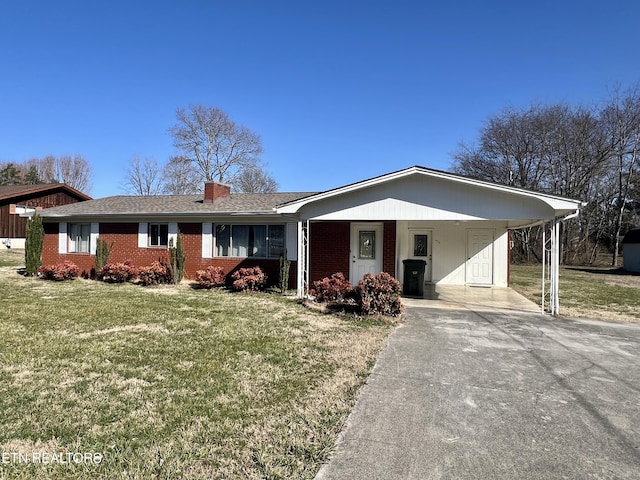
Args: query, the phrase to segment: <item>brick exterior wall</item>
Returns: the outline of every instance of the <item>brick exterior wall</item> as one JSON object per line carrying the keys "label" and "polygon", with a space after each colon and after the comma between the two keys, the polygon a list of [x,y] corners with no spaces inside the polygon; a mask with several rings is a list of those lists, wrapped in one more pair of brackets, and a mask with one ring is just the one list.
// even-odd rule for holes
{"label": "brick exterior wall", "polygon": [[[202,223],[179,223],[178,227],[181,232],[186,259],[185,266],[185,278],[191,280],[195,278],[197,270],[203,269],[211,265],[221,266],[230,280],[233,272],[240,268],[260,266],[266,274],[270,285],[278,283],[279,273],[279,259],[229,258],[202,258]],[[99,237],[113,245],[109,258],[109,262],[120,262],[129,261],[136,266],[143,266],[148,265],[157,260],[168,262],[169,256],[167,247],[156,247],[138,248],[138,223],[101,223],[99,229]],[[45,237],[43,249],[43,265],[54,264],[69,260],[75,263],[83,273],[90,274],[95,267],[95,256],[84,253],[76,253],[58,254],[58,235],[59,227],[57,223],[44,223]],[[295,288],[297,267],[293,260],[290,270],[289,288]]]}
{"label": "brick exterior wall", "polygon": [[349,277],[350,235],[350,222],[328,222],[312,222],[310,228],[310,260],[309,270],[310,282],[313,282],[341,271],[347,279]]}
{"label": "brick exterior wall", "polygon": [[[325,222],[312,222],[310,240],[310,281],[313,282],[341,271],[348,279],[350,266],[350,222],[327,221]],[[388,221],[383,223],[383,270],[395,277],[396,227],[396,221]]]}
{"label": "brick exterior wall", "polygon": [[396,261],[395,255],[396,255],[396,221],[388,221],[383,223],[383,271],[386,272],[395,277],[396,275],[395,269]]}

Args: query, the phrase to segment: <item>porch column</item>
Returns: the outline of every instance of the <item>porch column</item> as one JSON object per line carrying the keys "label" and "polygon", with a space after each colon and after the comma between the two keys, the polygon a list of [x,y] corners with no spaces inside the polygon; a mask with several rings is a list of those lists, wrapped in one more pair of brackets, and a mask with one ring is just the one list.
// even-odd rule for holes
{"label": "porch column", "polygon": [[309,220],[300,220],[297,222],[298,234],[297,277],[297,298],[303,298],[307,295],[309,282]]}
{"label": "porch column", "polygon": [[560,221],[554,219],[551,223],[551,230],[550,234],[551,238],[550,267],[550,296],[549,301],[550,313],[555,316],[559,315],[559,267],[560,263],[559,252],[559,231]]}

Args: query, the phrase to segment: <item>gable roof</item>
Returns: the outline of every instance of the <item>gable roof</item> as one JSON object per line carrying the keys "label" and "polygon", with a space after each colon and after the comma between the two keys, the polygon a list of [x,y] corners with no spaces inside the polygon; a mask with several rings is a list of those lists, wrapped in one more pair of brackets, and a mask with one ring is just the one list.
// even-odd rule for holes
{"label": "gable roof", "polygon": [[76,189],[64,183],[55,183],[51,184],[16,185],[0,185],[0,201],[16,199],[26,196],[31,196],[38,193],[47,194],[57,190],[62,190],[81,200],[90,200],[91,197]]}
{"label": "gable roof", "polygon": [[303,207],[312,203],[346,194],[407,177],[417,175],[446,180],[462,185],[474,186],[490,191],[510,193],[522,197],[540,200],[557,212],[559,216],[573,213],[587,204],[581,201],[547,194],[470,178],[460,175],[419,166],[414,166],[408,168],[322,192],[300,199],[291,201],[278,206],[277,211],[284,214],[292,214],[297,212]]}
{"label": "gable roof", "polygon": [[204,194],[190,195],[119,196],[114,196],[51,208],[42,212],[42,218],[85,217],[109,217],[172,216],[192,216],[216,214],[225,215],[241,214],[246,215],[254,214],[259,215],[269,214],[273,215],[276,205],[300,199],[313,194],[308,192],[293,192],[289,193],[275,193],[261,194],[257,193],[235,194],[225,197],[216,199],[211,203],[204,203]]}

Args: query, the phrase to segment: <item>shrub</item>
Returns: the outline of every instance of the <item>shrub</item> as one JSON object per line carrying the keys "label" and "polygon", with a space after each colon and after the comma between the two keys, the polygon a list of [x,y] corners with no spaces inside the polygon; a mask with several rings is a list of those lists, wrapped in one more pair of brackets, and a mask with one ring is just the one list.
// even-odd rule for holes
{"label": "shrub", "polygon": [[130,261],[126,261],[123,263],[120,262],[116,263],[109,263],[103,266],[101,270],[98,272],[97,277],[103,281],[109,283],[122,283],[132,281],[138,277],[138,269],[132,265]]}
{"label": "shrub", "polygon": [[262,271],[260,267],[251,267],[247,268],[241,268],[232,274],[233,284],[233,289],[237,291],[258,291],[263,290],[266,286],[267,276]]}
{"label": "shrub", "polygon": [[159,261],[155,261],[151,265],[139,268],[138,271],[138,283],[144,286],[151,285],[166,284],[171,283],[173,278],[171,268],[166,264]]}
{"label": "shrub", "polygon": [[279,282],[280,291],[283,295],[288,288],[289,282],[291,261],[286,258],[286,248],[284,252],[280,257],[279,264]]}
{"label": "shrub", "polygon": [[108,259],[111,250],[113,246],[113,243],[109,244],[107,241],[102,239],[99,236],[96,243],[96,250],[95,261],[96,267],[95,271],[100,272],[105,265],[108,264]]}
{"label": "shrub", "polygon": [[373,315],[377,314],[389,316],[397,316],[401,314],[403,309],[401,301],[401,291],[400,282],[386,272],[383,272],[377,275],[366,274],[356,288],[356,300],[362,314],[369,315]]}
{"label": "shrub", "polygon": [[320,303],[337,302],[344,301],[349,295],[353,288],[350,282],[347,280],[342,272],[338,272],[313,283],[313,288],[310,293],[314,296],[316,301]]}
{"label": "shrub", "polygon": [[25,258],[26,274],[33,277],[38,271],[42,264],[41,260],[44,238],[44,229],[40,215],[36,212],[31,219],[27,221],[26,229],[25,248]]}
{"label": "shrub", "polygon": [[175,247],[173,245],[173,238],[170,242],[169,248],[170,260],[171,279],[174,284],[177,284],[181,282],[184,276],[184,266],[186,259],[182,242],[182,235],[179,230],[177,234],[177,239]]}
{"label": "shrub", "polygon": [[65,261],[65,262],[58,264],[40,267],[38,271],[40,274],[41,278],[48,280],[61,281],[75,279],[79,273],[79,267],[70,261]]}
{"label": "shrub", "polygon": [[224,287],[226,280],[226,276],[223,271],[222,267],[216,266],[209,266],[204,270],[200,270],[196,272],[196,280],[199,286],[204,288]]}

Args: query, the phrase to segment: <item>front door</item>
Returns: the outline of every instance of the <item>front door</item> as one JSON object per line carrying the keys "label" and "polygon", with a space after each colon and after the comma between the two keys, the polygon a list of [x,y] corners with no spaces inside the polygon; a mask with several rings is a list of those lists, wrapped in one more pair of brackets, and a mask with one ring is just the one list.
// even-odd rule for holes
{"label": "front door", "polygon": [[351,223],[351,245],[350,252],[351,256],[350,281],[353,285],[357,285],[366,273],[379,274],[382,270],[382,237],[383,227],[381,223]]}
{"label": "front door", "polygon": [[466,283],[478,285],[493,285],[493,247],[494,235],[492,230],[468,230],[467,257],[468,257],[466,269]]}

